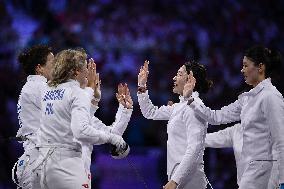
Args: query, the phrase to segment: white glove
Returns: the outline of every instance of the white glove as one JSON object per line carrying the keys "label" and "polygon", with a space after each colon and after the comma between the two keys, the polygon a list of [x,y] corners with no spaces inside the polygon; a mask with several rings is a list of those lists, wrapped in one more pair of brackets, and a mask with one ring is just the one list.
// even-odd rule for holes
{"label": "white glove", "polygon": [[125,157],[129,154],[130,149],[129,145],[125,142],[121,136],[114,134],[111,133],[110,136],[111,149],[111,154],[114,159],[121,159]]}

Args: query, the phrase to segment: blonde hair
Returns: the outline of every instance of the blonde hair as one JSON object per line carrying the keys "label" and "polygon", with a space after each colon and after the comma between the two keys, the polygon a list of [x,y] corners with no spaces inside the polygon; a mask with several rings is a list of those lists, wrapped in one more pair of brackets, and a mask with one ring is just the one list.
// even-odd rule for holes
{"label": "blonde hair", "polygon": [[79,69],[80,71],[84,65],[86,61],[87,57],[87,55],[85,51],[81,49],[76,50],[70,49],[66,49],[68,50],[63,50],[56,55],[55,58],[55,64],[52,73],[52,78],[48,83],[49,86],[54,87],[58,86],[59,84],[63,83],[72,78],[75,76],[75,71]]}

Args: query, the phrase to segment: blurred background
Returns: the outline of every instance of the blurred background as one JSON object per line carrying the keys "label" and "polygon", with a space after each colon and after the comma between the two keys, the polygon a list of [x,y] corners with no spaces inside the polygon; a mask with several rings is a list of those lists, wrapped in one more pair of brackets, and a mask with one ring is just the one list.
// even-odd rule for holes
{"label": "blurred background", "polygon": [[[210,78],[214,81],[214,85],[207,95],[201,95],[206,105],[214,109],[218,109],[227,104],[236,100],[239,93],[248,89],[244,82],[241,72],[243,54],[246,49],[255,44],[262,44],[270,48],[274,48],[284,53],[284,1],[264,0],[158,0],[103,0],[93,1],[67,0],[0,0],[0,164],[0,189],[12,189],[16,188],[11,179],[11,170],[14,164],[23,152],[22,145],[14,141],[4,140],[10,136],[15,136],[19,126],[17,118],[16,107],[18,97],[26,78],[17,60],[18,53],[24,48],[37,44],[47,44],[53,47],[55,53],[65,48],[82,47],[86,49],[89,55],[95,59],[102,82],[102,98],[99,109],[96,115],[107,125],[112,125],[118,105],[115,98],[115,92],[120,82],[127,82],[130,88],[134,102],[134,111],[128,128],[124,135],[125,140],[131,145],[131,153],[127,160],[112,160],[108,152],[108,146],[95,147],[92,159],[92,188],[101,189],[130,189],[161,188],[167,182],[166,167],[166,142],[167,138],[166,127],[167,122],[146,120],[142,115],[138,106],[136,94],[138,69],[146,59],[150,61],[150,72],[148,85],[150,97],[155,105],[167,104],[168,100],[178,101],[178,96],[172,93],[173,84],[172,79],[180,66],[189,60],[195,59],[206,66]],[[206,175],[215,189],[237,188],[236,179],[236,168],[232,149],[206,149],[204,157]],[[279,77],[274,83],[283,95],[284,89],[283,78]],[[210,126],[207,132],[213,132],[232,125]]]}

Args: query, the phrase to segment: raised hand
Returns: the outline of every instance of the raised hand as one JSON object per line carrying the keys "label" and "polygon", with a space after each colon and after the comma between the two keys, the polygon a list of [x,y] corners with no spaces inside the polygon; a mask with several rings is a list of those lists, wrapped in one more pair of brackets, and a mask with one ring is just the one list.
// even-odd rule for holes
{"label": "raised hand", "polygon": [[147,60],[145,61],[143,66],[141,66],[140,71],[138,75],[138,86],[142,87],[146,87],[147,83],[148,76],[149,72],[148,69],[149,61]]}
{"label": "raised hand", "polygon": [[93,88],[95,91],[95,87],[96,73],[96,65],[93,59],[91,59],[93,58],[89,59],[88,66],[88,74],[87,76],[88,82],[87,86]]}
{"label": "raised hand", "polygon": [[118,92],[116,93],[116,97],[119,103],[120,103],[126,108],[131,109],[133,107],[133,103],[130,93],[129,89],[126,83],[125,84],[121,84],[121,82],[118,86]]}
{"label": "raised hand", "polygon": [[190,73],[188,76],[188,78],[183,90],[183,97],[188,98],[191,96],[194,89],[196,83],[196,79],[194,78],[193,73],[191,70]]}
{"label": "raised hand", "polygon": [[95,79],[94,83],[95,82],[94,93],[94,97],[98,102],[101,98],[101,90],[100,85],[101,87],[101,81],[99,75],[99,73],[96,73]]}

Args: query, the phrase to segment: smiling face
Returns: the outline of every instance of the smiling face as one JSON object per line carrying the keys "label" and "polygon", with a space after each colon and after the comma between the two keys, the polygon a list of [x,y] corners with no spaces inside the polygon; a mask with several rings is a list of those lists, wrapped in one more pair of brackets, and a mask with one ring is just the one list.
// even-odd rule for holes
{"label": "smiling face", "polygon": [[176,76],[173,79],[174,83],[173,90],[174,93],[181,95],[183,94],[183,90],[187,80],[188,74],[187,74],[185,66],[182,66],[178,71]]}
{"label": "smiling face", "polygon": [[252,85],[254,87],[260,82],[265,79],[264,68],[263,69],[264,65],[262,64],[258,65],[254,65],[256,64],[248,58],[249,57],[244,56],[243,61],[243,67],[241,71],[244,76],[245,81],[248,85]]}

